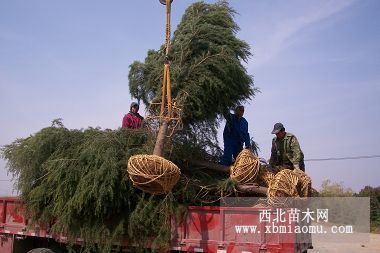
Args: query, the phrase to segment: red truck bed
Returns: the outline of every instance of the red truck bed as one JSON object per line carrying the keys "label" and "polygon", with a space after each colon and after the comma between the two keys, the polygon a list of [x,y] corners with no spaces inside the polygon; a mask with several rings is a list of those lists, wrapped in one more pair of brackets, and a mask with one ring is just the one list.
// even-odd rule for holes
{"label": "red truck bed", "polygon": [[[306,252],[310,245],[308,238],[304,234],[286,233],[274,233],[270,234],[242,230],[240,232],[236,229],[244,227],[249,228],[256,226],[258,231],[264,231],[266,223],[259,220],[260,211],[264,208],[240,207],[200,207],[194,206],[189,208],[187,213],[179,223],[173,217],[172,224],[172,231],[171,250],[175,251],[194,252],[227,253],[271,252],[276,253]],[[66,241],[66,237],[59,235],[52,235],[42,226],[33,228],[29,228],[25,219],[22,214],[22,210],[16,208],[17,204],[17,199],[13,197],[0,197],[0,253],[16,253],[14,245],[17,240],[34,239],[38,239],[41,243],[47,240],[63,243]],[[19,252],[26,252],[32,248],[31,243],[26,244],[26,246],[18,247]],[[32,246],[35,247],[36,243],[35,241]]]}
{"label": "red truck bed", "polygon": [[[178,250],[192,252],[205,252],[228,253],[242,252],[246,253],[251,252],[271,252],[275,253],[306,252],[310,245],[308,237],[301,233],[297,234],[293,233],[274,233],[270,234],[264,233],[267,223],[259,220],[260,213],[264,208],[240,207],[198,207],[189,207],[187,215],[184,224],[172,228],[177,230],[173,234],[179,237],[174,237],[171,244],[173,250]],[[245,232],[241,229],[239,233],[237,229],[242,227],[249,228]],[[256,226],[256,234],[249,229]]]}

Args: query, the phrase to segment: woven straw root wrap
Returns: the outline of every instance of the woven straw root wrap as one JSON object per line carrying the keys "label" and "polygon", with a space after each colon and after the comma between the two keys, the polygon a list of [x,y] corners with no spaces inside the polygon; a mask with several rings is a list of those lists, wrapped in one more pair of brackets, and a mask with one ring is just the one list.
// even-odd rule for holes
{"label": "woven straw root wrap", "polygon": [[299,169],[296,169],[292,171],[299,177],[300,184],[299,188],[299,192],[301,197],[308,197],[311,193],[311,185],[312,181],[311,179],[306,173]]}
{"label": "woven straw root wrap", "polygon": [[268,170],[263,166],[260,169],[260,170],[257,181],[258,181],[259,185],[261,185],[267,187],[268,187],[274,178],[276,174]]}
{"label": "woven straw root wrap", "polygon": [[260,162],[258,158],[253,155],[251,151],[247,149],[243,149],[239,154],[233,166],[231,166],[230,171],[230,178],[237,182],[237,183],[242,184],[252,183],[256,180],[260,167]]}
{"label": "woven straw root wrap", "polygon": [[304,173],[303,171],[299,170],[294,170],[284,169],[277,173],[274,177],[270,182],[268,189],[268,202],[272,205],[280,205],[284,203],[288,197],[307,197],[309,193],[311,186],[311,178]]}
{"label": "woven straw root wrap", "polygon": [[134,155],[129,158],[128,163],[128,169],[129,177],[133,183],[134,186],[142,190],[142,191],[157,195],[168,193],[174,186],[178,181],[180,177],[180,170],[174,163],[159,156],[155,155]]}

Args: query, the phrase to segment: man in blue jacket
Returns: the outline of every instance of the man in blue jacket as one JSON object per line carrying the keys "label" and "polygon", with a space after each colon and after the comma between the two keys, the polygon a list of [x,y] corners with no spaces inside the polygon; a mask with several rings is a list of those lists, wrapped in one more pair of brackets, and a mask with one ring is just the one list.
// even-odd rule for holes
{"label": "man in blue jacket", "polygon": [[243,117],[244,113],[244,106],[240,105],[236,107],[234,115],[229,112],[225,116],[227,121],[223,132],[224,146],[224,154],[221,163],[223,165],[230,166],[232,163],[232,156],[235,160],[236,158],[243,148],[243,144],[245,144],[245,148],[250,148],[250,136],[248,130],[248,124],[247,120]]}

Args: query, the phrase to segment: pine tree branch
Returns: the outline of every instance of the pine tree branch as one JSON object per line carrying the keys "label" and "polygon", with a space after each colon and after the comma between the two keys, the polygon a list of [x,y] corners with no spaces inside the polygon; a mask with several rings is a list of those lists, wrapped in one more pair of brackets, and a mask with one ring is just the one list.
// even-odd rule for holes
{"label": "pine tree branch", "polygon": [[192,66],[190,68],[188,75],[189,75],[198,67],[202,64],[206,62],[208,60],[212,58],[213,58],[225,55],[224,52],[223,48],[222,51],[220,53],[214,54],[209,54],[209,53],[208,51],[207,56],[203,57],[199,62]]}

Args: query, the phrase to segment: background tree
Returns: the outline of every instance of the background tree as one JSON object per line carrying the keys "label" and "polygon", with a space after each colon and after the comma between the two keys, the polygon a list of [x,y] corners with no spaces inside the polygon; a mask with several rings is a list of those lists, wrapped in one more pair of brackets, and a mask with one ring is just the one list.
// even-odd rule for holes
{"label": "background tree", "polygon": [[370,197],[370,212],[371,226],[371,230],[374,231],[380,232],[380,187],[376,187],[366,186],[357,194],[355,194],[355,196],[362,197]]}
{"label": "background tree", "polygon": [[319,191],[319,196],[324,197],[352,197],[354,194],[353,190],[350,188],[345,188],[343,185],[343,183],[332,182],[329,180],[324,180],[322,183],[320,193]]}

